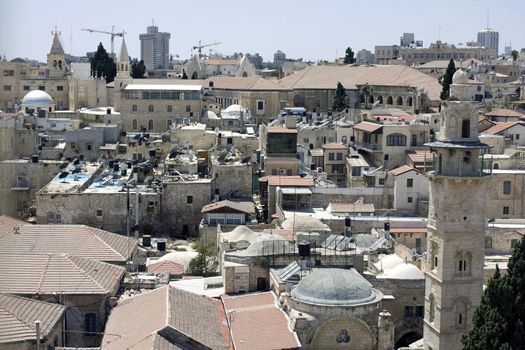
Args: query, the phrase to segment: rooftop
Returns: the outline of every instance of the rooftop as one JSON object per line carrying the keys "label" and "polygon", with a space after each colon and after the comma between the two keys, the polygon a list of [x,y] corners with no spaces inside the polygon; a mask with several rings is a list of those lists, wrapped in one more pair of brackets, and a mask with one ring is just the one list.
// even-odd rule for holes
{"label": "rooftop", "polygon": [[9,293],[23,295],[33,295],[37,294],[46,295],[61,292],[67,295],[92,294],[111,294],[119,285],[125,269],[121,267],[89,259],[61,254],[35,255],[20,255],[0,254],[0,293]]}
{"label": "rooftop", "polygon": [[415,171],[419,172],[419,171],[410,166],[406,165],[402,165],[402,166],[396,168],[389,171],[393,176],[398,176],[410,171]]}
{"label": "rooftop", "polygon": [[487,134],[494,135],[498,134],[505,130],[515,126],[518,125],[525,126],[520,122],[515,121],[517,122],[501,122],[497,123],[491,127],[483,131],[483,134]]}
{"label": "rooftop", "polygon": [[375,209],[374,204],[369,204],[357,202],[355,203],[330,203],[331,212],[340,213],[360,213],[365,212],[370,213],[374,213]]}
{"label": "rooftop", "polygon": [[202,91],[202,85],[189,85],[171,84],[167,84],[130,84],[125,87],[125,90],[129,91],[132,90],[159,90],[168,91],[166,90],[175,91]]}
{"label": "rooftop", "polygon": [[0,344],[19,342],[36,342],[35,320],[40,320],[41,334],[45,339],[61,318],[65,311],[65,307],[58,304],[45,302],[17,296],[15,295],[0,295]]}
{"label": "rooftop", "polygon": [[[0,254],[14,254],[18,255],[35,254],[57,254],[64,253],[94,260],[117,263],[123,263],[127,261],[138,244],[137,240],[99,229],[83,225],[32,225],[27,223],[4,223],[0,219]],[[15,224],[19,227],[14,230]]]}
{"label": "rooftop", "polygon": [[225,211],[229,212],[233,211],[238,212],[249,214],[255,214],[255,206],[253,202],[236,202],[228,200],[222,200],[222,201],[211,203],[204,206],[201,211],[202,213],[219,212],[217,211],[225,212]]}
{"label": "rooftop", "polygon": [[277,300],[275,296],[272,292],[264,292],[238,296],[223,296],[222,298],[226,314],[233,313],[231,325],[232,336],[235,349],[243,350],[284,349],[300,348],[301,345],[295,333],[290,330],[289,321],[286,315],[277,305]]}
{"label": "rooftop", "polygon": [[507,109],[494,109],[490,111],[485,113],[484,115],[488,117],[497,117],[514,118],[518,118],[525,117],[525,114],[523,114],[519,112]]}
{"label": "rooftop", "polygon": [[268,186],[282,186],[303,187],[314,187],[314,178],[303,178],[299,176],[289,176],[269,175],[258,179],[261,182],[268,182]]}
{"label": "rooftop", "polygon": [[272,127],[268,127],[268,133],[282,133],[297,134],[297,129],[292,129],[283,127],[273,126]]}
{"label": "rooftop", "polygon": [[371,133],[375,132],[379,130],[383,127],[383,125],[369,122],[361,122],[353,127],[354,129],[363,131]]}

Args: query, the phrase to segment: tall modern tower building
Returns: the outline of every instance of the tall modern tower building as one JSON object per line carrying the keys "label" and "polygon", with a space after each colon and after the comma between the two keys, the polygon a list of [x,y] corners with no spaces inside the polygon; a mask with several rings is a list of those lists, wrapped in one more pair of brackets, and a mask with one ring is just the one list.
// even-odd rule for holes
{"label": "tall modern tower building", "polygon": [[461,338],[464,333],[471,329],[473,312],[480,303],[482,292],[484,257],[484,240],[487,223],[486,214],[486,183],[490,170],[485,170],[483,155],[490,146],[480,142],[478,138],[478,123],[477,102],[470,101],[468,74],[462,70],[458,70],[453,77],[453,83],[450,88],[450,95],[458,100],[444,102],[441,118],[440,131],[436,140],[424,145],[432,149],[436,169],[428,174],[430,182],[430,201],[428,223],[427,259],[425,277],[424,350],[440,350],[461,349]]}
{"label": "tall modern tower building", "polygon": [[159,69],[169,69],[169,45],[170,33],[164,32],[159,32],[157,26],[152,25],[147,27],[147,33],[138,35],[141,43],[141,59],[143,60],[148,71]]}
{"label": "tall modern tower building", "polygon": [[495,51],[493,56],[497,57],[499,50],[499,32],[493,29],[487,28],[486,29],[480,30],[477,35],[477,41],[479,45]]}

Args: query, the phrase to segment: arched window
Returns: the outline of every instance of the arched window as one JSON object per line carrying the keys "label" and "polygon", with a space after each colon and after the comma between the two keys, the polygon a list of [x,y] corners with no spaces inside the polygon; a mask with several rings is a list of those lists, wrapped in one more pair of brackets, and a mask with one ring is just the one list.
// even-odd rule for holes
{"label": "arched window", "polygon": [[499,169],[499,164],[498,163],[494,163],[493,165],[493,169]]}
{"label": "arched window", "polygon": [[369,103],[372,104],[374,103],[374,97],[375,96],[371,95],[369,97]]}
{"label": "arched window", "polygon": [[148,122],[148,130],[153,130],[154,126],[154,123],[152,119],[151,118]]}
{"label": "arched window", "polygon": [[248,74],[245,70],[242,75],[242,77],[248,77]]}
{"label": "arched window", "polygon": [[393,100],[392,96],[388,95],[390,96],[387,96],[387,100],[386,103],[388,105],[393,105]]}
{"label": "arched window", "polygon": [[403,98],[400,96],[398,96],[396,100],[396,105],[399,106],[403,106]]}
{"label": "arched window", "polygon": [[435,316],[435,299],[433,294],[430,294],[429,297],[429,317],[428,319],[430,323],[434,322]]}
{"label": "arched window", "polygon": [[61,70],[62,68],[62,62],[60,59],[58,62],[58,69]]}
{"label": "arched window", "polygon": [[364,104],[365,102],[365,96],[364,95],[360,95],[360,103]]}
{"label": "arched window", "polygon": [[198,74],[195,70],[195,73],[194,71],[191,77],[191,79],[198,79]]}
{"label": "arched window", "polygon": [[406,146],[406,137],[405,135],[396,133],[397,134],[391,134],[387,136],[387,146]]}
{"label": "arched window", "polygon": [[382,95],[379,95],[377,98],[379,102],[380,105],[384,104],[383,103],[383,99]]}
{"label": "arched window", "polygon": [[134,119],[132,121],[132,128],[133,130],[137,130],[138,126],[137,125],[137,121],[138,120]]}
{"label": "arched window", "polygon": [[456,328],[460,328],[461,329],[466,328],[467,320],[467,306],[465,302],[461,300],[460,300],[456,302],[454,307],[455,311],[455,321]]}
{"label": "arched window", "polygon": [[212,81],[209,82],[209,87],[212,88],[214,87],[214,82]]}
{"label": "arched window", "polygon": [[413,101],[412,97],[409,97],[407,101],[408,106],[412,107],[411,106],[413,105]]}

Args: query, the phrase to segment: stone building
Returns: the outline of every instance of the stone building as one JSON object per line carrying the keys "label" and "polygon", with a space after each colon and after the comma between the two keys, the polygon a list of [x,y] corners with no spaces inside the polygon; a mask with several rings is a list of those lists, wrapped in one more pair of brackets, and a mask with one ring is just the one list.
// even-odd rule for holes
{"label": "stone building", "polygon": [[251,63],[245,55],[240,57],[231,59],[215,58],[201,58],[197,55],[194,55],[185,66],[184,70],[189,78],[194,79],[206,79],[215,76],[249,77],[255,76],[255,67],[253,63]]}
{"label": "stone building", "polygon": [[38,141],[38,133],[35,129],[25,127],[23,116],[6,115],[0,113],[0,161],[5,160],[32,156],[36,152]]}
{"label": "stone building", "polygon": [[29,214],[29,208],[33,206],[35,201],[37,192],[54,178],[59,171],[59,167],[63,162],[51,160],[39,160],[38,157],[32,160],[24,159],[7,160],[0,163],[0,178],[3,179],[0,183],[0,215],[5,215],[21,217]]}
{"label": "stone building", "polygon": [[328,180],[332,181],[334,183],[339,187],[345,187],[347,182],[346,164],[346,160],[349,151],[348,146],[340,143],[330,143],[322,146],[323,151],[324,155],[323,168],[324,172],[326,172]]}
{"label": "stone building", "polygon": [[485,232],[487,227],[486,210],[487,175],[484,169],[483,152],[490,147],[481,143],[477,136],[478,116],[475,104],[468,99],[468,76],[462,69],[454,73],[451,95],[459,100],[444,103],[441,119],[441,128],[436,141],[425,144],[433,150],[436,161],[435,170],[429,173],[430,185],[430,201],[428,221],[427,259],[425,271],[426,276],[424,332],[424,348],[433,350],[461,348],[461,336],[472,327],[472,316],[481,299],[482,292]]}
{"label": "stone building", "polygon": [[393,169],[389,172],[394,178],[394,187],[393,191],[394,199],[393,207],[399,215],[420,216],[425,216],[428,214],[426,210],[428,206],[428,200],[429,196],[428,189],[428,180],[423,173],[407,165],[403,165],[403,166]]}
{"label": "stone building", "polygon": [[383,293],[375,288],[354,269],[314,269],[304,277],[300,281],[291,291],[290,295],[285,295],[283,307],[291,318],[291,323],[304,348],[308,349],[331,348],[337,348],[345,345],[353,349],[379,349],[383,350],[390,349],[394,346],[394,329],[390,314],[383,310],[382,302]]}

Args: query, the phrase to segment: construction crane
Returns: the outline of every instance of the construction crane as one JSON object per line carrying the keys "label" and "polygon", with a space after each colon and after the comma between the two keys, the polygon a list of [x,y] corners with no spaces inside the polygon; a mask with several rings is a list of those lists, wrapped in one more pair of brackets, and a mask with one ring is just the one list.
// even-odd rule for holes
{"label": "construction crane", "polygon": [[80,30],[85,31],[87,31],[91,33],[98,33],[107,34],[111,36],[111,56],[114,57],[114,38],[115,36],[124,37],[125,31],[119,32],[115,32],[115,28],[116,27],[112,26],[112,30],[111,32],[98,30],[92,29],[87,29],[83,28]]}
{"label": "construction crane", "polygon": [[202,45],[200,40],[199,39],[199,44],[195,46],[193,46],[192,50],[198,49],[199,59],[202,55],[202,48],[219,45],[219,44],[223,44],[220,42],[215,42],[207,44]]}

